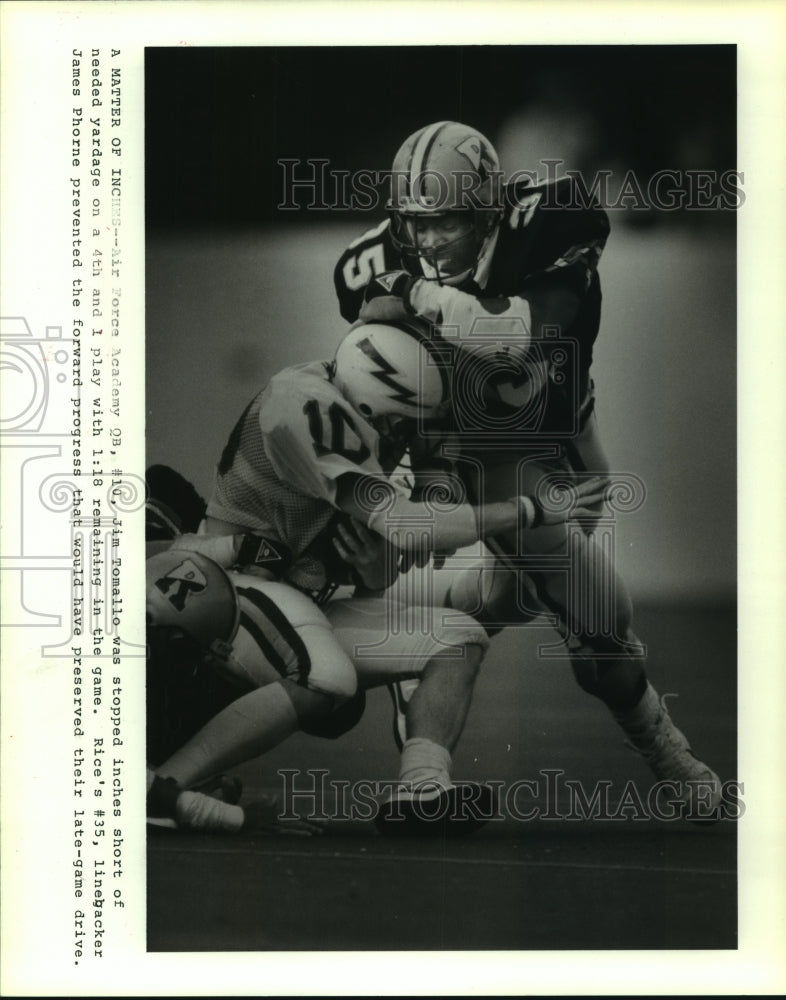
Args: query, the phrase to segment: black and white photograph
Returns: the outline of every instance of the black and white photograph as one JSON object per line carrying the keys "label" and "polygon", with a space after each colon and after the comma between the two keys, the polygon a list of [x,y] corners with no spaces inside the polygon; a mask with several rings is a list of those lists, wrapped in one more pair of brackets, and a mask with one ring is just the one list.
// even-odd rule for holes
{"label": "black and white photograph", "polygon": [[744,178],[736,163],[736,51],[730,46],[477,46],[146,49],[145,54],[147,567],[149,804],[147,945],[154,950],[729,949],[737,943],[736,822],[746,809],[736,763],[736,213],[745,203]]}
{"label": "black and white photograph", "polygon": [[2,884],[0,993],[10,996],[779,994],[783,992],[783,781],[784,353],[780,340],[785,254],[777,233],[783,160],[786,16],[771,4],[468,3],[452,7],[426,0],[175,2],[10,2],[0,5],[0,298]]}

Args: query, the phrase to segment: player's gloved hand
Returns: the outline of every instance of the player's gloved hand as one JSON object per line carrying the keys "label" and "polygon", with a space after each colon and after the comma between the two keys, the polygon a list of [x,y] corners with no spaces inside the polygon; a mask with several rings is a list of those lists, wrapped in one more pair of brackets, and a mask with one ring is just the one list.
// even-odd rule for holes
{"label": "player's gloved hand", "polygon": [[359,317],[363,322],[407,321],[414,313],[409,302],[409,292],[416,279],[405,271],[392,271],[377,275],[371,279],[364,292],[364,301],[359,313]]}
{"label": "player's gloved hand", "polygon": [[555,475],[544,478],[539,485],[535,496],[521,496],[517,498],[523,526],[527,528],[534,528],[559,524],[572,520],[587,522],[596,521],[602,514],[602,503],[608,493],[609,481],[608,477],[592,476],[585,479]]}

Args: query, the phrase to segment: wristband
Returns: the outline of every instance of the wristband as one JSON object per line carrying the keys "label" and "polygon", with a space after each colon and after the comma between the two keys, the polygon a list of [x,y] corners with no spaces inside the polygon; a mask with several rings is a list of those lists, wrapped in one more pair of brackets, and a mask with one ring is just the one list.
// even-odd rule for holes
{"label": "wristband", "polygon": [[391,296],[400,298],[407,312],[414,315],[415,311],[410,300],[410,293],[413,285],[418,279],[404,271],[388,272],[375,276],[367,288],[364,297],[364,301],[368,302],[379,296]]}
{"label": "wristband", "polygon": [[543,523],[543,511],[539,504],[537,504],[531,496],[522,495],[518,497],[520,514],[523,514],[524,522],[524,526],[528,529],[537,528]]}
{"label": "wristband", "polygon": [[263,568],[269,570],[277,576],[282,577],[289,568],[292,560],[291,550],[281,542],[271,540],[259,535],[249,534],[239,535],[240,543],[237,554],[237,564],[241,566],[251,566]]}

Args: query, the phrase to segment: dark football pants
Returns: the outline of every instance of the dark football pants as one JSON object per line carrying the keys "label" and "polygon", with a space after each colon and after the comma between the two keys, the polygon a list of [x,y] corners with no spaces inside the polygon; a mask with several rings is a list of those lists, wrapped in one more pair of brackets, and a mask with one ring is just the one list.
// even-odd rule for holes
{"label": "dark football pants", "polygon": [[[491,633],[513,620],[527,621],[546,610],[568,648],[575,677],[583,689],[603,699],[614,711],[623,711],[637,702],[645,687],[643,648],[632,632],[632,609],[628,592],[614,565],[615,518],[604,514],[590,534],[576,522],[521,531],[498,537],[487,545],[508,569],[513,569],[503,617],[498,617],[502,602],[479,616]],[[515,450],[491,443],[462,453],[461,469],[472,501],[481,505],[519,495],[537,496],[546,476],[555,475],[565,483],[587,475],[608,473],[608,464],[598,437],[595,415],[591,414],[579,436],[566,442],[543,442]],[[548,503],[548,490],[542,495]]]}

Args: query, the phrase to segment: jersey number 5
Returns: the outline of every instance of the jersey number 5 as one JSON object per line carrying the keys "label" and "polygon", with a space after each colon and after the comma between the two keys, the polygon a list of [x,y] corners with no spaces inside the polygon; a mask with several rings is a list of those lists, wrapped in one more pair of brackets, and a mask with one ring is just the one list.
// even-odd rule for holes
{"label": "jersey number 5", "polygon": [[385,262],[384,246],[380,243],[375,243],[363,249],[357,254],[346,261],[343,268],[343,276],[346,286],[349,290],[356,291],[366,286],[375,275],[383,273],[386,269]]}
{"label": "jersey number 5", "polygon": [[[325,442],[325,429],[321,410],[316,400],[311,400],[302,408],[309,422],[309,429],[314,442],[314,450],[319,457],[333,452],[360,466],[370,455],[370,450],[362,441],[357,433],[351,418],[338,403],[331,403],[327,411],[330,424],[330,442]],[[360,445],[356,448],[348,448],[344,439],[347,427]]]}

